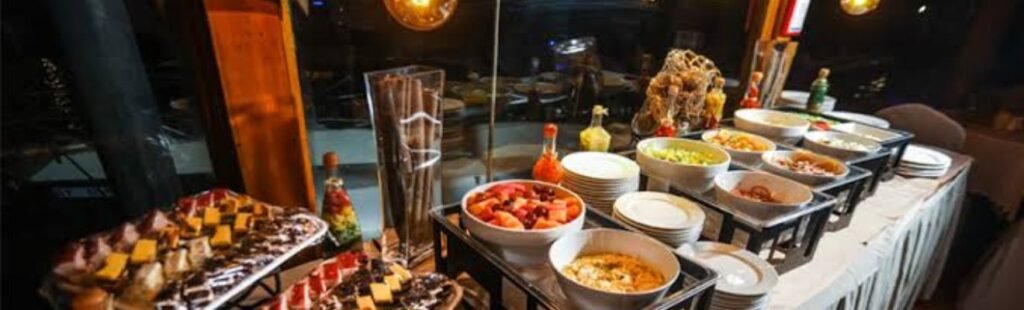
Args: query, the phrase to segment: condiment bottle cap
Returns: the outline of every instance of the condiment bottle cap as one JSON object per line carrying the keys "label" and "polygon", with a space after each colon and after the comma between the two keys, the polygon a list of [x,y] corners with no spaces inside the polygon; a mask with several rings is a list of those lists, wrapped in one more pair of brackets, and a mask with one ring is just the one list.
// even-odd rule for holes
{"label": "condiment bottle cap", "polygon": [[763,78],[763,73],[758,71],[756,71],[752,73],[751,79],[756,82],[758,82],[762,80]]}
{"label": "condiment bottle cap", "polygon": [[819,71],[818,76],[819,78],[823,78],[827,77],[830,73],[830,70],[827,68],[821,68]]}
{"label": "condiment bottle cap", "polygon": [[332,167],[336,167],[340,164],[340,160],[337,154],[337,153],[333,152],[328,152],[324,153],[322,161],[324,166]]}
{"label": "condiment bottle cap", "polygon": [[557,133],[557,126],[553,123],[546,123],[543,129],[543,133],[545,137],[554,137]]}

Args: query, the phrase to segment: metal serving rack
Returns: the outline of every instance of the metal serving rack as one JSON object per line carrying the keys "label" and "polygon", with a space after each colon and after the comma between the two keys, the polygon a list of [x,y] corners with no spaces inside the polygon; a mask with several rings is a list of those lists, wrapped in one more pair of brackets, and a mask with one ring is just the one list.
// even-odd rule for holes
{"label": "metal serving rack", "polygon": [[[850,169],[849,175],[836,181],[816,186],[814,189],[823,193],[828,194],[836,198],[837,202],[827,226],[827,231],[838,231],[848,226],[855,210],[861,201],[871,196],[880,179],[890,154],[890,150],[884,148],[878,152],[851,159],[845,162]],[[782,142],[774,141],[778,150],[790,150],[801,149],[796,146]],[[684,138],[701,140],[704,130],[683,135]],[[739,163],[734,164],[749,169],[762,170],[760,161],[757,165],[750,166]],[[710,130],[724,129],[733,131],[746,132],[739,129],[728,127],[723,127]]]}
{"label": "metal serving rack", "polygon": [[[860,125],[891,133],[900,137],[887,139],[879,142],[882,146],[884,150],[888,151],[889,156],[888,160],[881,173],[876,173],[875,179],[873,179],[869,188],[868,192],[873,194],[880,180],[883,181],[892,179],[895,175],[895,171],[906,148],[914,138],[914,134],[906,131],[888,128],[881,128],[862,123],[856,123]],[[781,111],[806,113],[837,122],[846,123],[851,123],[852,121],[840,119],[823,114],[810,112],[804,109],[792,107],[778,107],[774,109]]]}
{"label": "metal serving rack", "polygon": [[[527,271],[517,269],[511,265],[480,241],[470,236],[459,220],[461,204],[453,204],[436,207],[429,212],[433,220],[435,266],[438,271],[454,279],[464,273],[480,284],[489,293],[490,309],[503,309],[503,282],[508,282],[525,295],[525,309],[534,310],[540,307],[553,310],[571,308],[554,279],[554,271],[547,266],[541,271],[542,275],[529,279],[524,275]],[[682,275],[669,289],[665,297],[644,309],[708,309],[717,276],[713,270],[687,258],[677,255],[681,268]],[[588,207],[585,220],[584,228],[602,227],[640,232],[624,226],[598,210]],[[687,287],[684,283],[686,278],[696,280],[693,285]],[[537,269],[528,272],[536,273]]]}
{"label": "metal serving rack", "polygon": [[[699,193],[691,190],[672,187],[670,193],[693,200],[704,210],[707,216],[701,236],[710,240],[737,245],[758,255],[773,265],[780,274],[802,265],[812,259],[819,241],[824,232],[836,200],[833,196],[812,190],[813,198],[807,205],[784,212],[767,214],[753,214],[718,202],[714,195],[714,190]],[[751,170],[747,167],[734,163],[729,166],[730,171],[737,170]],[[641,175],[641,189],[646,187],[646,175]],[[852,183],[853,179],[844,182]]]}

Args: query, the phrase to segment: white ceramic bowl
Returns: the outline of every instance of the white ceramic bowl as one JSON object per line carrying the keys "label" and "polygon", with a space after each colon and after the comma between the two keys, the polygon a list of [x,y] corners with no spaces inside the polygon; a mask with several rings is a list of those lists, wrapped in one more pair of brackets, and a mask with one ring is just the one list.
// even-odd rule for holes
{"label": "white ceramic bowl", "polygon": [[739,129],[765,136],[769,138],[788,143],[797,143],[809,129],[810,122],[796,115],[789,113],[764,109],[740,109],[735,112],[734,117],[735,125]]}
{"label": "white ceramic bowl", "polygon": [[[758,215],[769,216],[800,207],[810,202],[814,198],[810,188],[803,184],[775,175],[763,172],[751,171],[731,171],[715,177],[715,196],[718,201],[728,206],[738,208],[749,213]],[[764,186],[780,201],[776,203],[763,202],[744,197],[732,192],[736,188],[748,189],[754,186]]]}
{"label": "white ceramic bowl", "polygon": [[[548,255],[550,265],[555,271],[559,285],[567,298],[577,309],[639,309],[663,297],[668,289],[677,279],[680,273],[680,265],[673,251],[656,239],[637,233],[621,230],[597,228],[585,230],[565,235],[551,245]],[[667,281],[661,286],[652,290],[630,293],[616,293],[594,289],[583,285],[563,275],[561,270],[581,255],[616,253],[634,256],[661,273]]]}
{"label": "white ceramic bowl", "polygon": [[838,174],[833,176],[823,175],[816,175],[796,172],[776,163],[775,158],[780,157],[786,157],[791,158],[796,155],[798,151],[780,151],[767,152],[761,156],[763,164],[761,168],[775,174],[809,185],[818,185],[828,183],[844,177],[849,173],[849,169],[847,165],[837,159],[823,155],[808,152],[804,152],[804,156],[808,156],[812,158],[816,161],[831,162],[839,166],[840,170]]}
{"label": "white ceramic bowl", "polygon": [[517,230],[496,226],[482,221],[467,211],[469,198],[494,186],[502,184],[515,183],[527,184],[531,186],[542,186],[554,188],[556,197],[572,197],[583,203],[582,198],[569,190],[557,185],[533,180],[502,180],[480,185],[463,195],[462,204],[461,220],[472,236],[485,242],[511,264],[523,267],[540,265],[544,263],[545,254],[549,245],[560,237],[568,233],[581,230],[585,220],[587,209],[583,207],[580,214],[573,220],[563,225],[552,228],[536,230]]}
{"label": "white ceramic bowl", "polygon": [[[808,149],[819,153],[832,156],[841,159],[850,159],[877,152],[881,149],[881,145],[877,142],[872,140],[851,134],[841,132],[829,131],[817,131],[805,133],[803,146]],[[868,150],[858,150],[843,148],[827,142],[836,140],[856,143],[865,146]]]}
{"label": "white ceramic bowl", "polygon": [[[654,179],[664,180],[674,187],[697,190],[702,193],[710,188],[714,177],[728,170],[729,163],[731,159],[730,155],[723,149],[716,145],[704,142],[680,138],[649,138],[637,143],[637,162],[646,175]],[[653,149],[665,149],[668,148],[680,148],[693,151],[704,152],[720,163],[709,165],[698,165],[678,163],[658,159],[648,155],[644,150]]]}
{"label": "white ceramic bowl", "polygon": [[[763,151],[751,151],[735,150],[728,147],[719,145],[729,153],[732,160],[748,165],[755,166],[760,163],[762,153],[769,151],[773,151],[777,148],[775,143],[768,139],[754,134],[741,132],[734,130],[727,130],[732,134],[745,136],[758,143],[767,146],[767,150]],[[704,132],[701,137],[703,141],[713,144],[711,141],[713,137],[717,135],[721,130],[710,130]]]}

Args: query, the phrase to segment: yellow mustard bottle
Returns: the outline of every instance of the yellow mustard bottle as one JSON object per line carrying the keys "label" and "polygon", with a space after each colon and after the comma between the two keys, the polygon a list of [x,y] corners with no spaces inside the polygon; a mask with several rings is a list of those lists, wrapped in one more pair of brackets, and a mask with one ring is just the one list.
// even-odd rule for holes
{"label": "yellow mustard bottle", "polygon": [[609,149],[611,137],[609,133],[602,127],[602,117],[608,114],[607,109],[600,105],[594,105],[592,112],[592,116],[591,123],[589,127],[580,132],[580,142],[582,150],[587,151],[607,152]]}
{"label": "yellow mustard bottle", "polygon": [[713,89],[706,95],[704,117],[704,128],[706,129],[717,128],[722,118],[724,106],[726,100],[726,96],[722,90],[725,82],[723,78],[719,77],[714,80]]}

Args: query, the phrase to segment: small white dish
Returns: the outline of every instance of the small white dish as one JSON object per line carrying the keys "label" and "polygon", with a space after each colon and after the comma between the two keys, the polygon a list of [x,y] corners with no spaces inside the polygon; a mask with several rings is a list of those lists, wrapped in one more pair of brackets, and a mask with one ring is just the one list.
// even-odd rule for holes
{"label": "small white dish", "polygon": [[716,286],[716,291],[735,296],[759,298],[769,294],[778,281],[778,275],[773,266],[751,252],[729,244],[714,242],[698,242],[692,245],[682,246],[675,251],[706,265],[716,271],[719,275]]}
{"label": "small white dish", "polygon": [[730,134],[738,135],[746,137],[752,140],[756,143],[766,146],[766,149],[762,151],[748,151],[733,149],[725,146],[719,145],[728,152],[733,160],[745,164],[753,166],[759,164],[763,153],[769,151],[774,151],[777,147],[775,143],[768,139],[755,134],[747,133],[735,130],[719,129],[721,130],[712,130],[706,131],[701,135],[701,139],[705,142],[718,145],[711,140],[721,132],[726,132]]}
{"label": "small white dish", "polygon": [[758,134],[773,139],[789,143],[797,143],[809,129],[810,122],[797,115],[779,111],[764,109],[740,109],[735,112],[735,124],[738,129]]}
{"label": "small white dish", "polygon": [[901,138],[901,135],[893,132],[854,122],[839,124],[829,127],[833,130],[848,133],[878,142],[882,143]]}
{"label": "small white dish", "polygon": [[[836,157],[842,159],[850,159],[878,152],[882,146],[876,141],[851,134],[837,131],[813,131],[805,134],[803,142],[804,147],[815,152]],[[864,147],[860,149],[852,148],[843,144],[852,144]]]}
{"label": "small white dish", "polygon": [[[775,175],[763,172],[753,171],[730,171],[715,178],[715,199],[729,207],[734,207],[749,213],[768,216],[806,205],[813,199],[813,193],[806,185]],[[732,192],[736,189],[750,190],[754,186],[760,186],[766,188],[778,202],[764,202],[745,197]]]}
{"label": "small white dish", "polygon": [[653,228],[672,231],[691,228],[703,223],[705,216],[704,212],[693,202],[684,198],[665,193],[653,192],[635,192],[618,197],[614,205],[615,211],[634,222]]}
{"label": "small white dish", "polygon": [[907,146],[901,159],[901,164],[905,163],[928,167],[947,167],[951,165],[952,159],[948,156],[942,153],[929,148],[913,144]]}
{"label": "small white dish", "polygon": [[[762,158],[762,168],[767,171],[808,185],[819,185],[835,181],[849,175],[849,169],[846,164],[837,159],[814,153],[803,151],[779,151],[765,152]],[[792,170],[778,163],[778,159],[783,158],[787,158],[791,159],[795,157],[801,157],[808,158],[815,161],[825,163],[839,167],[839,172],[834,175],[820,175],[798,172]]]}
{"label": "small white dish", "polygon": [[884,119],[870,115],[852,112],[842,111],[831,111],[823,113],[824,115],[843,120],[861,123],[864,124],[881,128],[890,128],[890,123]]}

